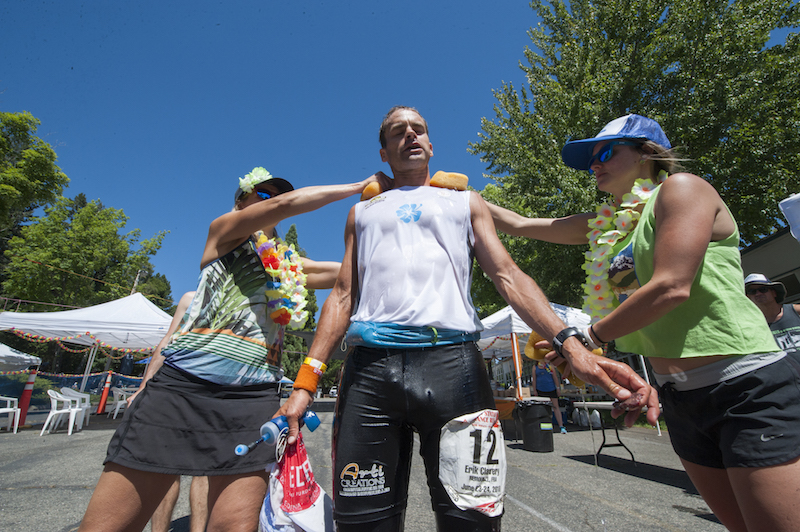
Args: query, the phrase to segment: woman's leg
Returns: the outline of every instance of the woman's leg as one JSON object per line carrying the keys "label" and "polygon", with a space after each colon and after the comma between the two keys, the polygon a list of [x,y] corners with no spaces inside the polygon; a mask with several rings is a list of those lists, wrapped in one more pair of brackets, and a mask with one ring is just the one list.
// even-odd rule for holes
{"label": "woman's leg", "polygon": [[141,532],[177,477],[172,475],[145,472],[132,469],[112,463],[107,463],[96,486],[78,531],[81,532]]}
{"label": "woman's leg", "polygon": [[208,510],[209,514],[207,532],[255,532],[258,527],[259,513],[265,497],[268,483],[269,474],[265,471],[238,475],[208,476]]}
{"label": "woman's leg", "polygon": [[800,458],[780,465],[757,468],[731,468],[727,470],[739,507],[750,532],[756,531],[787,532],[800,530],[800,497]]}
{"label": "woman's leg", "polygon": [[753,532],[757,531],[782,532],[791,532],[800,530],[800,508],[797,503],[797,495],[800,491],[800,458],[777,466],[755,468],[737,468],[721,469],[705,467],[682,460],[684,467],[703,498],[720,521],[732,532]]}
{"label": "woman's leg", "polygon": [[728,470],[703,466],[681,459],[683,465],[691,480],[698,491],[715,515],[730,532],[748,532],[735,494],[728,475]]}

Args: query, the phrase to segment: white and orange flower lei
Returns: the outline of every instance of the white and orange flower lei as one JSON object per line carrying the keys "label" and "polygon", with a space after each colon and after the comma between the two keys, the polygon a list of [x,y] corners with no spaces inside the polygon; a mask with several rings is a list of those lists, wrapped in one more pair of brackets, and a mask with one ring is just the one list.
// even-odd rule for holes
{"label": "white and orange flower lei", "polygon": [[597,207],[597,216],[588,221],[590,231],[587,235],[590,249],[586,254],[586,260],[582,268],[588,273],[583,287],[585,293],[583,311],[590,315],[593,324],[613,311],[615,296],[608,282],[609,263],[614,245],[623,240],[635,228],[641,214],[636,208],[645,205],[655,191],[668,177],[667,172],[662,170],[657,177],[657,182],[647,179],[636,179],[630,193],[624,195],[618,210],[613,199]]}
{"label": "white and orange flower lei", "polygon": [[274,322],[295,329],[302,328],[308,317],[308,313],[305,309],[307,302],[306,276],[303,272],[303,265],[302,258],[295,250],[293,245],[288,245],[278,238],[269,238],[260,230],[256,235],[256,250],[267,273],[275,279],[267,282],[267,313]]}

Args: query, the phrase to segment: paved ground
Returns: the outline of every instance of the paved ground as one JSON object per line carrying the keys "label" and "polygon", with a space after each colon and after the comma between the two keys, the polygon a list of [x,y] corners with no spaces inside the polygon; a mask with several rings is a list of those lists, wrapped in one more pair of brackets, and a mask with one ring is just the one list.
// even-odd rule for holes
{"label": "paved ground", "polygon": [[[602,432],[569,424],[567,435],[554,434],[554,452],[525,451],[522,441],[506,438],[508,466],[503,532],[548,531],[648,532],[663,531],[721,532],[726,529],[719,524],[694,489],[671,448],[667,435],[659,437],[654,430],[639,428],[621,431],[621,439],[635,455],[636,465],[622,446],[604,449],[596,466],[594,453],[603,441]],[[92,416],[89,428],[69,436],[63,431],[39,437],[43,416],[28,416],[35,425],[14,435],[0,430],[0,532],[65,532],[77,529],[101,470],[106,446],[119,420],[113,421],[104,416]],[[328,491],[332,484],[329,452],[333,404],[319,399],[315,406],[324,424],[315,432],[304,434],[313,469],[319,483]],[[406,531],[425,532],[435,530],[433,515],[430,510],[421,459],[415,454]],[[173,532],[188,531],[188,478],[186,478],[174,515]],[[609,441],[615,442],[614,430],[606,430]]]}

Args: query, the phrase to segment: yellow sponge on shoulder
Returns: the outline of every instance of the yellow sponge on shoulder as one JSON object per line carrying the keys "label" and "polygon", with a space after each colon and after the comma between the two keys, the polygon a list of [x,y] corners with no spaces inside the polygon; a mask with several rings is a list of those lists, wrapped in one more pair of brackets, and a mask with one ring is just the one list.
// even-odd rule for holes
{"label": "yellow sponge on shoulder", "polygon": [[468,175],[452,172],[437,171],[431,179],[430,184],[432,186],[463,191],[467,190],[468,180]]}
{"label": "yellow sponge on shoulder", "polygon": [[383,191],[380,184],[376,180],[366,186],[362,192],[360,200],[363,201],[370,199],[375,196],[379,194]]}
{"label": "yellow sponge on shoulder", "polygon": [[[452,172],[437,171],[431,179],[430,185],[435,187],[444,188],[462,191],[466,191],[468,184],[468,175]],[[365,201],[374,197],[383,192],[380,184],[376,181],[369,184],[362,192],[360,200]]]}

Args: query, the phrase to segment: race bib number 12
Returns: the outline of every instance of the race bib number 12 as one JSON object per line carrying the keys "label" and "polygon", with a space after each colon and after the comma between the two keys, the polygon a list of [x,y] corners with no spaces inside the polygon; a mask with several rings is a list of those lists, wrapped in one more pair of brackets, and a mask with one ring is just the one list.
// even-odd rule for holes
{"label": "race bib number 12", "polygon": [[453,419],[441,429],[439,469],[439,477],[454,504],[462,510],[475,509],[491,517],[502,515],[506,470],[505,446],[497,410],[487,409]]}

